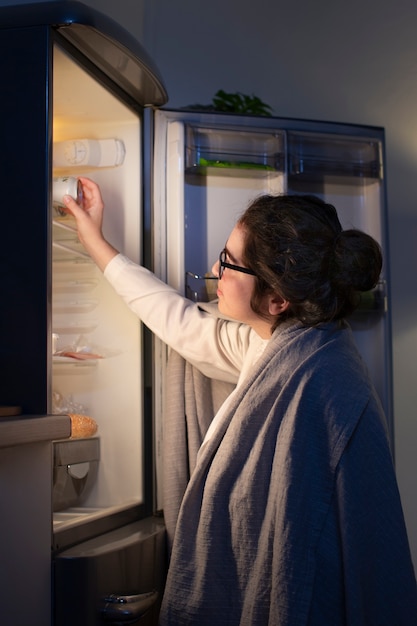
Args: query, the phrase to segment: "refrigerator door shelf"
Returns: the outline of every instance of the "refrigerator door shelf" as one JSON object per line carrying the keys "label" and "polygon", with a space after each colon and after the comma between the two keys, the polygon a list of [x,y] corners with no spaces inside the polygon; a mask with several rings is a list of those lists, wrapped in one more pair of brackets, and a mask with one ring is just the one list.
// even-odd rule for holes
{"label": "refrigerator door shelf", "polygon": [[223,175],[230,176],[259,178],[284,170],[285,163],[284,152],[284,134],[274,131],[256,132],[252,131],[235,129],[221,129],[205,128],[186,125],[185,132],[185,169],[187,173]]}
{"label": "refrigerator door shelf", "polygon": [[274,167],[241,162],[210,161],[204,158],[200,158],[199,163],[188,168],[185,171],[188,176],[194,175],[199,177],[204,176],[232,177],[238,179],[238,178],[265,179],[276,175],[277,171]]}
{"label": "refrigerator door shelf", "polygon": [[288,132],[288,176],[300,176],[313,179],[317,178],[321,179],[326,176],[335,176],[344,178],[363,179],[382,179],[381,144],[376,139],[352,138],[344,136],[329,136],[316,133],[306,133]]}

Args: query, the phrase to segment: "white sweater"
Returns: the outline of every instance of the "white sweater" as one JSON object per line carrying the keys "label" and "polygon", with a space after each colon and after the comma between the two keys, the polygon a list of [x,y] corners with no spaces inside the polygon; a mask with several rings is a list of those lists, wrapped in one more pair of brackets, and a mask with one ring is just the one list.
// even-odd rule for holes
{"label": "white sweater", "polygon": [[[236,384],[236,391],[247,376],[269,342],[263,339],[246,324],[224,319],[203,310],[195,303],[180,295],[177,291],[160,280],[152,273],[120,254],[110,261],[104,272],[105,277],[130,308],[152,332],[208,377],[214,379]],[[206,435],[204,444],[210,439],[221,421],[234,395],[234,391],[222,405],[214,418]]]}
{"label": "white sweater", "polygon": [[261,338],[246,324],[223,319],[204,311],[195,303],[180,295],[177,291],[160,280],[152,273],[120,254],[110,261],[104,272],[105,277],[130,308],[152,332],[208,377],[240,385],[263,351],[268,341]]}

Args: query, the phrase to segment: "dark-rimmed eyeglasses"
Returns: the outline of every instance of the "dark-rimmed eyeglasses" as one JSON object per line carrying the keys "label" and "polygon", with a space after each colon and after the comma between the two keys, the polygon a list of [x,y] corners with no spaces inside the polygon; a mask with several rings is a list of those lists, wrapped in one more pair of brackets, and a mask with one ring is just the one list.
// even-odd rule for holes
{"label": "dark-rimmed eyeglasses", "polygon": [[220,252],[219,259],[219,264],[218,277],[219,281],[223,276],[224,268],[228,268],[237,271],[251,275],[256,275],[254,271],[248,268],[236,265],[226,262],[226,258],[227,254],[226,249],[224,249]]}

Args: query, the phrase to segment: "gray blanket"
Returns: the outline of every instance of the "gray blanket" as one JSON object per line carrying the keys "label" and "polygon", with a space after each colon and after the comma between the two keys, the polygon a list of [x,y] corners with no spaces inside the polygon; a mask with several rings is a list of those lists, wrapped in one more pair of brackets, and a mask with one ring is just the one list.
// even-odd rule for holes
{"label": "gray blanket", "polygon": [[226,421],[207,444],[191,477],[179,516],[161,615],[161,625],[244,626],[409,626],[417,624],[417,592],[402,512],[382,413],[349,329],[329,325],[322,329],[304,329],[295,325],[277,330],[252,374],[235,395]]}
{"label": "gray blanket", "polygon": [[185,491],[196,464],[197,455],[206,433],[214,416],[227,397],[234,390],[234,385],[222,381],[210,379],[185,360],[175,351],[171,350],[168,358],[165,395],[163,451],[163,488],[164,518],[167,531],[168,547],[171,551],[178,515]]}

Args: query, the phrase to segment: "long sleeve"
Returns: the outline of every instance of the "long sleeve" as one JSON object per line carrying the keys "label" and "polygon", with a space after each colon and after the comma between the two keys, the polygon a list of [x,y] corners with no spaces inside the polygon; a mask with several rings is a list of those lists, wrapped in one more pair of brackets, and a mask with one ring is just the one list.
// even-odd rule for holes
{"label": "long sleeve", "polygon": [[245,324],[223,320],[200,310],[197,304],[189,301],[146,269],[137,265],[119,253],[107,266],[104,273],[105,277],[130,308],[151,331],[207,376],[233,383],[237,383],[249,346],[253,331]]}

